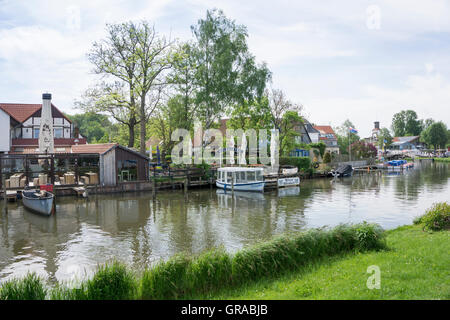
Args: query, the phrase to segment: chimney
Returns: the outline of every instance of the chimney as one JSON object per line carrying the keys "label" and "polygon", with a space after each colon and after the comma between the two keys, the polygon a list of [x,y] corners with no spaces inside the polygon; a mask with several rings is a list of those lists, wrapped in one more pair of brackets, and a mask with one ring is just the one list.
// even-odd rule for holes
{"label": "chimney", "polygon": [[41,111],[40,127],[39,136],[39,153],[54,153],[53,125],[53,122],[51,106],[51,93],[44,93],[42,96],[43,101]]}
{"label": "chimney", "polygon": [[375,123],[374,121],[375,129],[380,129],[379,124],[380,124],[379,121],[376,121]]}

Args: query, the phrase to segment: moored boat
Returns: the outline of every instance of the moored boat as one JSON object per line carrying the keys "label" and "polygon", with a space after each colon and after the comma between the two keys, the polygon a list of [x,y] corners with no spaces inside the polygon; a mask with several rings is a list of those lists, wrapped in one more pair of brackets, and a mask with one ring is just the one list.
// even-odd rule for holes
{"label": "moored boat", "polygon": [[24,206],[28,209],[32,211],[46,216],[50,216],[54,211],[54,194],[50,192],[43,190],[39,192],[35,190],[24,190],[22,193],[22,201]]}
{"label": "moored boat", "polygon": [[352,176],[353,172],[353,167],[350,165],[347,164],[339,166],[336,170],[331,171],[330,174],[334,177],[348,177]]}
{"label": "moored boat", "polygon": [[224,167],[218,169],[216,183],[217,187],[225,190],[225,191],[229,190],[242,191],[256,191],[260,192],[264,190],[265,183],[263,175],[263,168],[235,167]]}

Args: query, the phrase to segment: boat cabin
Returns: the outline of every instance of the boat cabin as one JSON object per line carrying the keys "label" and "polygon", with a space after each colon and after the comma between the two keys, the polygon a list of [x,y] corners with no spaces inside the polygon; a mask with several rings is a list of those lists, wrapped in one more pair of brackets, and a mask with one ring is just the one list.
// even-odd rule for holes
{"label": "boat cabin", "polygon": [[220,188],[232,190],[233,189],[247,191],[263,191],[264,185],[263,168],[234,167],[224,167],[218,169],[217,175],[216,186]]}

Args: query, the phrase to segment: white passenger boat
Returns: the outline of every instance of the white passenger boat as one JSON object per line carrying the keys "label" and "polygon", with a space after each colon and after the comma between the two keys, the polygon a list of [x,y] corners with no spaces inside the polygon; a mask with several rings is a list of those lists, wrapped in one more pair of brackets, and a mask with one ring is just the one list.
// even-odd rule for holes
{"label": "white passenger boat", "polygon": [[224,167],[218,169],[216,182],[216,186],[227,191],[231,191],[232,189],[236,191],[264,191],[265,184],[263,174],[263,168],[234,167]]}

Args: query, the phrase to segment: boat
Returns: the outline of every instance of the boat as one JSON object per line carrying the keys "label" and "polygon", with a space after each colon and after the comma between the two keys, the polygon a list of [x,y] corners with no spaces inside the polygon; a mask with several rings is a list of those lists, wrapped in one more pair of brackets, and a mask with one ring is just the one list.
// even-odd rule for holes
{"label": "boat", "polygon": [[50,192],[45,190],[41,190],[38,192],[35,190],[24,190],[22,193],[22,201],[24,206],[28,209],[32,211],[46,216],[50,216],[54,211],[54,194]]}
{"label": "boat", "polygon": [[330,172],[333,177],[348,177],[352,176],[353,172],[353,167],[350,165],[346,164],[344,165],[340,165],[337,169]]}
{"label": "boat", "polygon": [[218,168],[217,174],[216,185],[219,189],[238,191],[256,191],[260,192],[264,191],[265,181],[264,182],[263,171],[264,169],[261,167],[225,167],[221,168]]}

